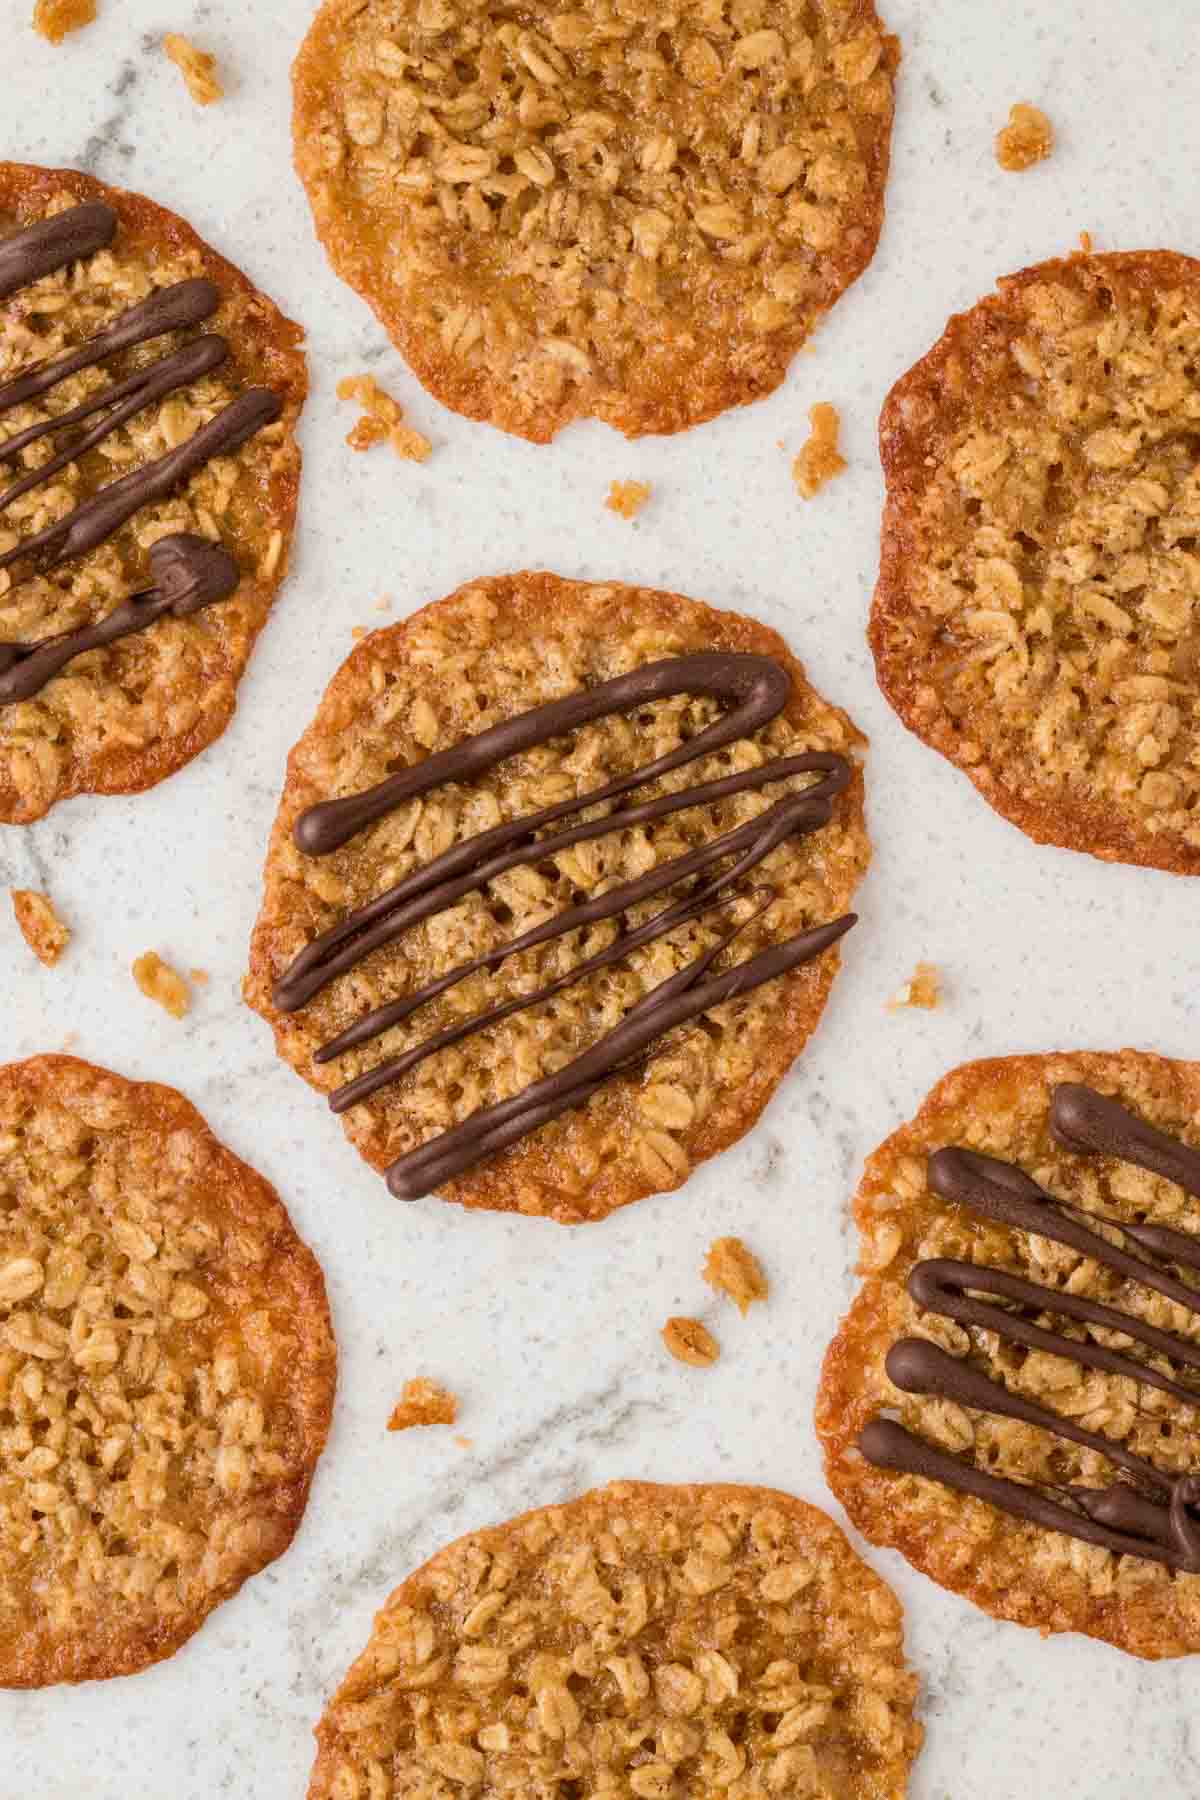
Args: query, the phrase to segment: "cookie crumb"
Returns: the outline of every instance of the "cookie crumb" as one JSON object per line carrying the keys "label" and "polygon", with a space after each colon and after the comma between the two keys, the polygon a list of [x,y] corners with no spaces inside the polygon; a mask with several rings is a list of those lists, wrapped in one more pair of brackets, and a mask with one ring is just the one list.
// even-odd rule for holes
{"label": "cookie crumb", "polygon": [[209,972],[202,968],[190,968],[188,974],[188,978],[193,985],[205,987],[209,984],[211,978]]}
{"label": "cookie crumb", "polygon": [[661,1335],[666,1349],[677,1360],[698,1367],[712,1366],[720,1356],[720,1347],[713,1335],[697,1320],[686,1317],[671,1317],[664,1326]]}
{"label": "cookie crumb", "polygon": [[848,464],[838,451],[840,416],[837,409],[829,403],[817,403],[810,410],[811,435],[793,462],[792,473],[798,493],[807,500],[815,497],[825,484],[845,470]]}
{"label": "cookie crumb", "polygon": [[931,963],[919,962],[908,982],[887,1001],[887,1011],[896,1011],[912,1008],[932,1010],[939,1006],[941,998],[941,979],[938,967]]}
{"label": "cookie crumb", "polygon": [[33,15],[33,28],[53,45],[59,45],[68,34],[93,22],[97,16],[96,0],[36,0]]}
{"label": "cookie crumb", "polygon": [[353,627],[351,633],[352,639],[356,642],[360,641],[368,635],[368,627],[360,625]]}
{"label": "cookie crumb", "polygon": [[149,951],[136,959],[132,965],[132,973],[139,988],[144,995],[161,1006],[176,1019],[182,1019],[189,1011],[191,999],[187,984],[182,976],[153,951]]}
{"label": "cookie crumb", "polygon": [[630,521],[635,519],[649,500],[652,490],[651,483],[630,480],[611,482],[605,507]]}
{"label": "cookie crumb", "polygon": [[337,392],[339,399],[356,401],[364,410],[364,414],[344,440],[355,451],[364,452],[386,439],[398,455],[407,460],[424,463],[431,453],[432,445],[422,434],[403,424],[403,412],[398,402],[381,388],[372,376],[365,375],[344,377],[338,384]]}
{"label": "cookie crumb", "polygon": [[995,142],[996,160],[1003,169],[1010,172],[1019,172],[1028,169],[1048,157],[1054,148],[1055,136],[1051,122],[1041,110],[1027,103],[1018,103],[1011,106],[1008,124],[997,134]]}
{"label": "cookie crumb", "polygon": [[49,896],[36,891],[11,889],[11,899],[17,924],[30,949],[45,966],[52,967],[59,961],[71,937],[71,932],[58,915]]}
{"label": "cookie crumb", "polygon": [[387,1430],[395,1432],[419,1426],[456,1423],[459,1403],[454,1395],[434,1382],[424,1378],[416,1378],[405,1382],[401,1396],[388,1421]]}
{"label": "cookie crumb", "polygon": [[708,1283],[734,1300],[743,1316],[755,1301],[764,1301],[768,1295],[768,1282],[760,1263],[738,1237],[723,1237],[714,1241],[709,1250],[702,1273]]}
{"label": "cookie crumb", "polygon": [[460,1448],[467,1450],[473,1448],[474,1439],[470,1437],[462,1435],[456,1435],[453,1441]]}
{"label": "cookie crumb", "polygon": [[1079,243],[1080,253],[1084,255],[1091,255],[1093,248],[1093,236],[1089,231],[1084,230],[1079,233]]}
{"label": "cookie crumb", "polygon": [[207,106],[221,98],[224,90],[215,73],[217,59],[211,54],[202,52],[188,39],[177,33],[166,33],[161,42],[165,53],[181,72],[190,95],[198,105]]}

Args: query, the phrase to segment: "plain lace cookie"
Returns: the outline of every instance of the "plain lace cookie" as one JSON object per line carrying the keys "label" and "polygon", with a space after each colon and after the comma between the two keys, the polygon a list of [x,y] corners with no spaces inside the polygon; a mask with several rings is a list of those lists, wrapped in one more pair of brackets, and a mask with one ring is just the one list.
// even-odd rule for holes
{"label": "plain lace cookie", "polygon": [[858,1529],[992,1614],[1048,1633],[1077,1630],[1149,1659],[1200,1650],[1200,1065],[1127,1051],[1010,1057],[964,1065],[938,1083],[917,1115],[869,1158],[856,1202],[863,1286],[826,1357],[816,1413],[830,1485]]}
{"label": "plain lace cookie", "polygon": [[787,1800],[902,1800],[923,1733],[912,1716],[917,1684],[904,1659],[901,1605],[823,1513],[781,1492],[748,1486],[666,1486],[621,1482],[458,1540],[405,1580],[377,1614],[370,1642],[331,1701],[320,1724],[309,1800],[434,1800],[461,1794],[662,1800],[681,1795],[778,1796]]}
{"label": "plain lace cookie", "polygon": [[293,435],[307,382],[299,329],[176,216],[150,201],[77,173],[0,162],[0,823],[28,823],[73,794],[139,792],[171,774],[217,739],[233,714],[237,684],[287,568],[301,458]]}
{"label": "plain lace cookie", "polygon": [[575,417],[598,416],[628,435],[677,431],[774,390],[815,324],[870,262],[881,230],[899,52],[868,0],[683,0],[667,8],[650,0],[583,0],[577,7],[543,0],[521,12],[452,0],[325,0],[294,64],[294,151],[320,236],[337,272],[367,299],[426,387],[455,410],[542,443]]}
{"label": "plain lace cookie", "polygon": [[363,641],[333,678],[313,723],[293,751],[266,862],[264,901],[254,935],[246,998],[273,1026],[280,1055],[329,1100],[355,1146],[405,1200],[435,1191],[462,1203],[584,1221],[685,1180],[691,1168],[747,1131],[815,1027],[838,966],[837,942],[855,921],[847,906],[867,863],[858,734],[844,714],[817,695],[779,636],[753,621],[670,593],[528,573],[482,580]]}
{"label": "plain lace cookie", "polygon": [[132,1674],[173,1653],[242,1582],[287,1550],[300,1521],[331,1418],[336,1355],[322,1274],[269,1184],[217,1142],[195,1109],[171,1087],[129,1081],[72,1057],[46,1056],[0,1068],[0,1686],[24,1688]]}
{"label": "plain lace cookie", "polygon": [[991,805],[1035,840],[1186,875],[1200,871],[1200,261],[1166,251],[1072,257],[1035,266],[1001,281],[998,292],[951,320],[938,344],[891,390],[879,428],[887,486],[880,573],[869,631],[881,688],[907,726],[965,771]]}

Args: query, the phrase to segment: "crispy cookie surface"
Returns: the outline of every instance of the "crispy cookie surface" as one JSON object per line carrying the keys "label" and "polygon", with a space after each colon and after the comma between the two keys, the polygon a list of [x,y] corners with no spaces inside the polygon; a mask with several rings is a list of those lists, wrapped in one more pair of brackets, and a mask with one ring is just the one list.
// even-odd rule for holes
{"label": "crispy cookie surface", "polygon": [[463,1792],[525,1800],[596,1800],[609,1795],[651,1800],[720,1793],[732,1800],[901,1800],[923,1733],[912,1717],[917,1682],[904,1663],[900,1604],[823,1513],[783,1493],[754,1487],[617,1484],[457,1540],[403,1583],[377,1616],[371,1639],[316,1728],[319,1748],[308,1800],[439,1800]]}
{"label": "crispy cookie surface", "polygon": [[[695,651],[752,651],[777,658],[793,679],[786,709],[758,734],[638,789],[638,799],[761,764],[765,758],[821,748],[855,758],[862,739],[844,714],[817,695],[779,636],[752,620],[662,591],[568,581],[542,572],[481,580],[362,642],[333,678],[313,724],[293,751],[267,857],[263,905],[253,938],[246,998],[273,1026],[280,1055],[324,1094],[465,1015],[544,985],[617,938],[614,919],[512,956],[491,974],[480,971],[370,1043],[320,1065],[313,1053],[364,1013],[519,935],[575,901],[637,876],[759,814],[775,798],[812,780],[804,776],[581,844],[538,866],[514,869],[375,952],[296,1013],[277,1010],[272,986],[313,938],[460,839],[599,785],[668,751],[720,715],[717,702],[687,694],[604,719],[504,762],[484,776],[407,803],[326,857],[302,855],[291,833],[305,807],[358,790],[504,719],[655,660]],[[461,1204],[552,1216],[565,1224],[597,1219],[642,1196],[681,1185],[694,1165],[729,1145],[749,1128],[816,1026],[839,963],[836,949],[656,1042],[634,1070],[608,1079],[589,1101],[438,1190]],[[781,843],[753,874],[753,891],[776,895],[765,913],[752,896],[641,948],[541,1005],[446,1050],[342,1116],[349,1138],[381,1170],[416,1145],[558,1068],[619,1022],[642,997],[741,920],[735,959],[842,914],[869,858],[858,766],[825,829]],[[655,913],[662,898],[629,910],[630,923]]]}
{"label": "crispy cookie surface", "polygon": [[338,273],[367,299],[426,387],[454,410],[541,442],[575,417],[598,416],[628,435],[679,430],[774,390],[815,323],[869,264],[881,229],[899,48],[883,31],[871,0],[688,0],[667,10],[646,0],[587,0],[577,8],[544,0],[517,11],[422,0],[326,0],[295,62],[295,155],[321,238]]}
{"label": "crispy cookie surface", "polygon": [[29,1687],[134,1673],[178,1649],[220,1602],[287,1548],[297,1528],[329,1424],[335,1380],[335,1354],[322,1274],[270,1185],[218,1143],[192,1105],[167,1086],[134,1083],[71,1057],[47,1056],[0,1069],[0,1686]]}
{"label": "crispy cookie surface", "polygon": [[[204,275],[219,287],[222,305],[204,329],[227,338],[231,355],[223,365],[135,415],[79,460],[7,507],[0,517],[0,551],[48,527],[102,487],[176,448],[249,386],[268,386],[283,400],[281,417],[232,454],[216,458],[170,497],[145,505],[107,542],[44,573],[14,582],[10,571],[0,572],[0,642],[33,641],[96,622],[149,583],[147,552],[156,539],[183,531],[219,541],[237,558],[243,577],[232,597],[189,616],[159,619],[148,629],[75,659],[33,699],[0,707],[0,822],[27,823],[40,817],[57,801],[78,793],[128,793],[148,788],[180,768],[219,736],[233,714],[237,685],[287,566],[301,464],[293,429],[308,385],[299,329],[179,218],[142,196],[109,187],[84,174],[0,162],[0,239],[76,204],[101,201],[115,210],[120,223],[112,247],[18,292],[0,306],[0,379],[10,379],[83,343],[132,305],[171,283]],[[5,435],[58,415],[189,338],[191,332],[172,334],[76,374],[41,398],[6,413]],[[48,460],[50,445],[46,439],[24,452],[17,473]]]}
{"label": "crispy cookie surface", "polygon": [[[1200,1578],[1047,1530],[934,1481],[871,1466],[855,1446],[862,1427],[885,1411],[925,1441],[999,1477],[1052,1490],[1103,1487],[1122,1475],[1105,1456],[1024,1422],[896,1388],[883,1363],[897,1338],[922,1337],[1001,1381],[1012,1393],[1109,1437],[1173,1475],[1200,1468],[1200,1433],[1193,1410],[1155,1389],[1038,1349],[1028,1350],[918,1307],[904,1285],[916,1262],[939,1257],[975,1263],[1096,1300],[1200,1345],[1200,1319],[1053,1239],[984,1220],[939,1198],[928,1186],[926,1159],[944,1146],[962,1146],[1015,1164],[1052,1195],[1083,1211],[1196,1232],[1196,1203],[1177,1185],[1123,1161],[1066,1151],[1048,1131],[1052,1091],[1058,1083],[1084,1083],[1186,1144],[1200,1145],[1200,1063],[1173,1062],[1145,1052],[1016,1056],[963,1065],[935,1086],[914,1120],[897,1131],[868,1161],[854,1209],[862,1240],[862,1288],[826,1356],[816,1411],[830,1485],[854,1523],[872,1542],[894,1546],[921,1571],[994,1615],[1047,1632],[1080,1631],[1147,1659],[1200,1651]],[[1120,1346],[1122,1335],[1087,1326],[1081,1341]]]}
{"label": "crispy cookie surface", "polygon": [[881,688],[909,728],[963,769],[991,804],[1035,840],[1186,874],[1200,874],[1200,390],[1200,261],[1164,251],[1075,257],[1034,266],[1001,282],[998,292],[951,321],[939,343],[892,389],[881,418],[881,442],[888,492],[871,637]]}

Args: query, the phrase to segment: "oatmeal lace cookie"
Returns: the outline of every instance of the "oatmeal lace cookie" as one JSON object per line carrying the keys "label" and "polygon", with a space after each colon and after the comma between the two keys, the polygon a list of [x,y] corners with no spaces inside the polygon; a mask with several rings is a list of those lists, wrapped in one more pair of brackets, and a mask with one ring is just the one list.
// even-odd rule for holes
{"label": "oatmeal lace cookie", "polygon": [[962,768],[992,805],[1035,840],[1180,873],[1200,872],[1200,261],[1163,251],[1075,257],[1036,266],[1001,282],[999,292],[950,322],[942,339],[893,389],[882,414],[881,441],[888,493],[871,637],[881,687],[908,727]]}
{"label": "oatmeal lace cookie", "polygon": [[436,1800],[462,1793],[529,1799],[727,1795],[730,1800],[902,1800],[923,1733],[912,1714],[917,1684],[903,1657],[901,1605],[823,1513],[783,1493],[754,1487],[617,1484],[463,1538],[440,1552],[396,1589],[376,1618],[371,1639],[319,1722],[309,1800]]}
{"label": "oatmeal lace cookie", "polygon": [[449,0],[325,0],[295,62],[295,155],[321,238],[337,272],[367,299],[426,387],[455,410],[542,443],[575,417],[598,416],[628,435],[677,431],[774,390],[814,325],[870,262],[881,229],[899,47],[882,29],[871,0],[685,0],[666,8],[649,0],[586,0],[578,9],[545,0],[519,13]]}
{"label": "oatmeal lace cookie", "polygon": [[218,737],[232,716],[238,682],[287,565],[300,468],[294,429],[307,386],[300,331],[182,221],[144,197],[107,187],[86,175],[0,162],[0,809],[0,823],[30,823],[70,794],[139,792],[174,772]]}
{"label": "oatmeal lace cookie", "polygon": [[1128,1051],[1011,1057],[964,1065],[940,1081],[915,1117],[870,1157],[855,1204],[864,1284],[826,1357],[816,1412],[830,1486],[869,1540],[896,1547],[914,1566],[994,1615],[1050,1633],[1077,1630],[1149,1659],[1200,1650],[1200,1066]]}
{"label": "oatmeal lace cookie", "polygon": [[334,677],[313,724],[293,751],[268,854],[246,998],[274,1027],[278,1052],[341,1113],[349,1138],[401,1199],[436,1191],[460,1203],[586,1221],[685,1180],[691,1168],[747,1131],[815,1027],[839,963],[834,943],[854,921],[845,908],[868,860],[856,729],[813,690],[779,636],[754,621],[668,593],[526,573],[483,580],[364,640]]}
{"label": "oatmeal lace cookie", "polygon": [[134,1673],[175,1651],[222,1601],[287,1548],[298,1525],[330,1422],[336,1356],[321,1272],[269,1185],[216,1141],[196,1110],[170,1087],[134,1083],[68,1056],[46,1056],[0,1069],[0,1686],[31,1687]]}

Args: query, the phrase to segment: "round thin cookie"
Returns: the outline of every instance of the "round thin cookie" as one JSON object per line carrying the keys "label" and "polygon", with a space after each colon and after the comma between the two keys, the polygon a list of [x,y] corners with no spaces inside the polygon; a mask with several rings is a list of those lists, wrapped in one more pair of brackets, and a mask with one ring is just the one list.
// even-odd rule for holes
{"label": "round thin cookie", "polygon": [[424,384],[450,408],[541,443],[574,418],[597,416],[628,435],[675,432],[774,390],[815,324],[871,261],[881,228],[899,50],[868,0],[694,0],[668,11],[648,0],[586,0],[577,8],[542,0],[515,16],[502,6],[461,6],[454,0],[325,0],[293,66],[295,159],[333,268],[369,302]]}
{"label": "round thin cookie", "polygon": [[194,1107],[168,1086],[135,1083],[71,1057],[47,1056],[0,1068],[0,1686],[29,1687],[131,1674],[173,1653],[220,1603],[288,1547],[299,1523],[329,1424],[335,1380],[335,1352],[322,1274],[271,1186],[217,1142]]}
{"label": "round thin cookie", "polygon": [[86,175],[0,161],[0,823],[28,823],[71,794],[139,792],[173,773],[220,736],[233,713],[238,682],[287,566],[301,462],[294,432],[307,381],[299,329],[179,218],[142,196],[109,187]]}
{"label": "round thin cookie", "polygon": [[479,581],[362,642],[333,678],[313,724],[293,751],[266,862],[264,900],[253,939],[246,998],[274,1027],[278,1052],[340,1112],[349,1138],[402,1199],[436,1191],[465,1205],[548,1215],[566,1224],[597,1219],[644,1195],[680,1186],[693,1166],[748,1130],[816,1025],[839,962],[835,942],[854,921],[845,909],[868,860],[856,729],[813,690],[779,636],[753,621],[670,593],[525,573]]}
{"label": "round thin cookie", "polygon": [[1053,260],[1003,280],[998,292],[951,321],[939,343],[891,390],[880,423],[888,493],[870,637],[881,687],[907,726],[967,773],[988,802],[1036,841],[1185,874],[1200,874],[1200,394],[1200,261],[1162,250]]}
{"label": "round thin cookie", "polygon": [[1128,1051],[1011,1057],[965,1064],[935,1086],[917,1116],[870,1157],[854,1207],[862,1239],[862,1288],[826,1356],[816,1411],[830,1485],[861,1532],[992,1614],[1048,1633],[1077,1630],[1148,1659],[1200,1651],[1200,1065]]}
{"label": "round thin cookie", "polygon": [[377,1616],[370,1641],[316,1727],[319,1749],[308,1800],[398,1800],[401,1795],[573,1796],[579,1800],[621,1795],[650,1800],[721,1792],[736,1800],[767,1794],[809,1800],[901,1800],[924,1733],[912,1716],[917,1683],[903,1658],[901,1605],[822,1512],[784,1493],[750,1486],[619,1483],[457,1540],[404,1581]]}

